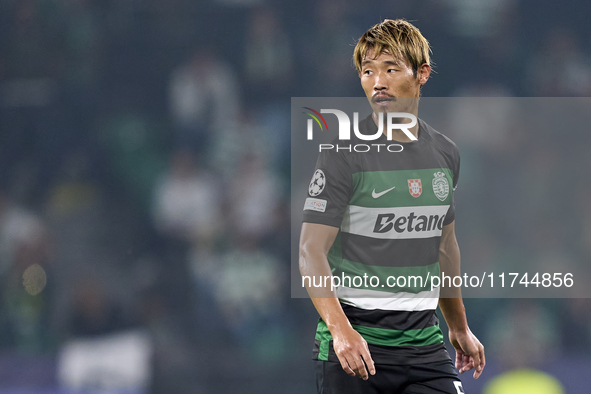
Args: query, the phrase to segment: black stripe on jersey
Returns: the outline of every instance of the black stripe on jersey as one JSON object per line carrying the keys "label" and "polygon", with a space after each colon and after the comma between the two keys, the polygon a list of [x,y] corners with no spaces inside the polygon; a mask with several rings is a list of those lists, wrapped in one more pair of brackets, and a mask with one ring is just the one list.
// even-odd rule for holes
{"label": "black stripe on jersey", "polygon": [[377,328],[396,330],[422,329],[436,325],[440,322],[434,310],[416,311],[392,311],[376,309],[372,310],[366,310],[345,304],[341,304],[344,312],[351,324]]}
{"label": "black stripe on jersey", "polygon": [[[445,347],[444,342],[435,344],[417,347],[397,347],[393,348],[388,346],[367,344],[372,358],[376,364],[406,365],[427,363],[445,360],[450,360],[450,356]],[[329,351],[329,360],[332,348],[332,342]]]}
{"label": "black stripe on jersey", "polygon": [[416,239],[401,239],[391,240],[377,239],[355,234],[341,232],[341,239],[342,257],[347,260],[374,266],[397,267],[409,267],[426,266],[436,263],[439,259],[439,253],[440,237],[436,237]]}
{"label": "black stripe on jersey", "polygon": [[[374,363],[378,364],[401,365],[410,365],[434,362],[446,360],[450,360],[450,357],[443,343],[435,344],[417,347],[406,346],[396,347],[367,344]],[[333,347],[333,341],[329,341],[328,361],[335,362],[339,362]],[[319,350],[320,344],[320,340],[315,340],[313,351],[313,359],[318,359]]]}

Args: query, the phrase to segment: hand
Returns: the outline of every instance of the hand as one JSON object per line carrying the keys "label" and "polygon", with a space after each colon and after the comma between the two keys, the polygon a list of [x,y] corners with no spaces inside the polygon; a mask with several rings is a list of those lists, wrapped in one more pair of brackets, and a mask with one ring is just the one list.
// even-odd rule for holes
{"label": "hand", "polygon": [[449,333],[449,338],[456,351],[456,355],[455,366],[461,374],[472,369],[475,369],[473,376],[475,380],[480,376],[486,364],[485,359],[484,347],[469,329],[466,331],[458,332],[450,330]]}
{"label": "hand", "polygon": [[350,326],[333,334],[333,347],[344,371],[351,376],[357,376],[365,380],[369,379],[368,370],[370,375],[375,375],[375,366],[370,354],[367,343],[363,337]]}

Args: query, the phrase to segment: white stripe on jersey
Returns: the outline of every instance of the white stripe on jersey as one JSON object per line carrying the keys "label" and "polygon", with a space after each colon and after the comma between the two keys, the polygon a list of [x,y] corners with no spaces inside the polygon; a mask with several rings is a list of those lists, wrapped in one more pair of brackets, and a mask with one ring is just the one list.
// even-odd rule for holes
{"label": "white stripe on jersey", "polygon": [[370,310],[376,309],[398,311],[412,311],[435,310],[438,304],[440,289],[441,288],[437,287],[431,291],[424,291],[417,293],[411,293],[405,292],[393,293],[373,290],[343,287],[336,288],[336,293],[341,302],[348,304],[361,309]]}

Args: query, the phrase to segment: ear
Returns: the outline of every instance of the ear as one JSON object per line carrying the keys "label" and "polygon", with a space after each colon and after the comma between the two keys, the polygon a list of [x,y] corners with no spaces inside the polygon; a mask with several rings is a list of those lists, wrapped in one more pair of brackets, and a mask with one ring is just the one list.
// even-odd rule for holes
{"label": "ear", "polygon": [[431,68],[429,64],[425,63],[420,66],[419,67],[417,71],[417,77],[418,81],[421,86],[425,84],[428,80],[430,76],[431,70]]}

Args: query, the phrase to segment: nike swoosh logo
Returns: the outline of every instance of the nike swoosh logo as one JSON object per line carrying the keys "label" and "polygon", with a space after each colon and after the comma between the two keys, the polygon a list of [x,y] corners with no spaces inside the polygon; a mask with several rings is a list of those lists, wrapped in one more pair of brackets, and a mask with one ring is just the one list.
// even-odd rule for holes
{"label": "nike swoosh logo", "polygon": [[372,196],[374,199],[378,198],[387,193],[395,188],[396,187],[392,187],[392,188],[385,190],[379,193],[376,193],[375,188],[372,192]]}

